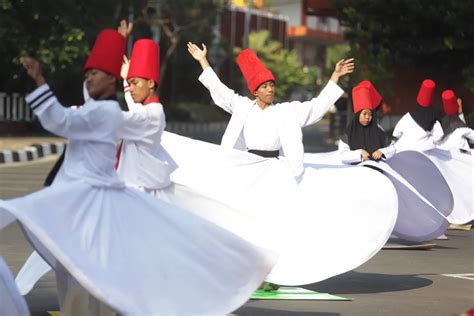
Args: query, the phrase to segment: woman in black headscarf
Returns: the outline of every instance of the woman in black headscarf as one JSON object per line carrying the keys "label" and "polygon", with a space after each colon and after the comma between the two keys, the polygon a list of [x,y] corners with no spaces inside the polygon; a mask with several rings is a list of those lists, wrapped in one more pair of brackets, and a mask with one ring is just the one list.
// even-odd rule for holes
{"label": "woman in black headscarf", "polygon": [[466,125],[466,123],[460,118],[460,114],[462,114],[460,103],[460,99],[457,100],[455,94],[452,90],[445,90],[442,95],[443,104],[445,115],[441,120],[441,124],[444,135],[438,147],[442,149],[449,150],[455,148],[470,152],[469,141],[474,143],[474,131]]}
{"label": "woman in black headscarf", "polygon": [[436,143],[440,141],[443,136],[443,132],[440,124],[437,120],[433,107],[431,105],[432,96],[435,89],[435,82],[429,79],[423,81],[417,96],[417,105],[414,110],[405,114],[398,122],[393,132],[393,136],[399,140],[395,144],[397,151],[408,150],[415,150],[424,151],[432,149],[436,147]]}
{"label": "woman in black headscarf", "polygon": [[375,160],[379,160],[383,158],[388,159],[396,152],[382,128],[378,125],[376,119],[373,115],[373,109],[381,102],[374,97],[374,91],[376,92],[372,85],[367,86],[361,83],[353,89],[353,103],[355,115],[347,128],[345,133],[338,144],[340,157],[343,163],[350,164],[356,164],[369,159]]}

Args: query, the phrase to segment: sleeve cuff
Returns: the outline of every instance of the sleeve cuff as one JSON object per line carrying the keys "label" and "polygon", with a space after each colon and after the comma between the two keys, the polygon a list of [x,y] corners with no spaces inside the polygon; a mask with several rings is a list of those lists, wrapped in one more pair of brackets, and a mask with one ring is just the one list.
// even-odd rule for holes
{"label": "sleeve cuff", "polygon": [[28,103],[32,110],[33,110],[37,109],[46,104],[48,104],[55,99],[55,97],[48,84],[45,83],[29,94],[25,97],[26,102]]}
{"label": "sleeve cuff", "polygon": [[206,67],[198,78],[200,82],[207,86],[207,82],[208,83],[216,77],[218,80],[217,76],[213,70],[212,67]]}

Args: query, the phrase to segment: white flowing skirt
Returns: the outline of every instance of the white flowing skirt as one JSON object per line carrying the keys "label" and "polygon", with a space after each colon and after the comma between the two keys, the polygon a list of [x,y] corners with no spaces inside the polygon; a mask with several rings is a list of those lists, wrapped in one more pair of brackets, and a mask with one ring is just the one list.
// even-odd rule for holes
{"label": "white flowing skirt", "polygon": [[438,168],[443,175],[452,191],[454,198],[454,208],[452,212],[448,217],[449,222],[455,224],[464,224],[474,220],[474,171],[473,167],[474,163],[474,156],[471,154],[463,153],[458,150],[447,151],[439,149],[433,149],[425,153]]}
{"label": "white flowing skirt", "polygon": [[126,188],[117,189],[93,187],[80,180],[50,187],[24,197],[0,202],[0,212],[7,211],[19,221],[38,252],[52,267],[62,266],[93,296],[122,314],[155,315],[188,315],[192,314],[221,315],[231,312],[246,302],[271,269],[277,258],[273,252],[254,246],[231,233],[183,209],[158,200],[134,189]]}
{"label": "white flowing skirt", "polygon": [[330,153],[312,154],[305,154],[305,163],[323,168],[357,168],[361,166],[369,166],[382,171],[386,177],[391,180],[398,194],[398,215],[393,234],[408,241],[419,242],[432,240],[445,232],[449,224],[446,218],[453,209],[453,196],[446,181],[438,169],[424,154],[414,151],[406,151],[398,153],[388,160],[378,162],[367,161],[355,166],[343,164],[339,157],[339,153],[335,151]]}
{"label": "white flowing skirt", "polygon": [[390,236],[397,217],[397,197],[394,187],[388,179],[378,172],[368,168],[318,169],[307,167],[301,182],[297,184],[284,158],[264,158],[251,154],[195,140],[169,133],[164,133],[161,144],[178,167],[171,175],[173,186],[161,192],[160,197],[174,204],[182,206],[256,244],[273,249],[279,254],[278,261],[266,281],[287,285],[299,285],[317,282],[353,269],[367,261],[381,249]]}

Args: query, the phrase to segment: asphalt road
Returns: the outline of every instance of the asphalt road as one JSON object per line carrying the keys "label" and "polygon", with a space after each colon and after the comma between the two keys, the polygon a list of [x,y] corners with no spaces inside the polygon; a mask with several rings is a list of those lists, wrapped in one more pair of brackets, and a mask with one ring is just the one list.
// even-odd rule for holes
{"label": "asphalt road", "polygon": [[[349,298],[353,301],[251,301],[233,313],[237,315],[352,315],[424,315],[428,316],[456,315],[474,306],[474,231],[455,231],[451,230],[446,233],[450,240],[436,241],[437,245],[434,249],[425,251],[403,250],[382,250],[371,260],[355,270],[319,283],[309,285],[305,288]],[[32,162],[0,165],[0,199],[7,199],[27,194],[41,188],[43,179],[55,160],[55,155]],[[31,251],[31,248],[16,225],[11,225],[0,233],[0,253],[15,275]],[[54,274],[49,273],[26,298],[33,315],[46,315],[46,310],[57,310],[57,305]],[[344,251],[344,249],[334,249],[334,251]],[[457,276],[444,276],[450,273]],[[466,277],[459,274],[471,274]]]}

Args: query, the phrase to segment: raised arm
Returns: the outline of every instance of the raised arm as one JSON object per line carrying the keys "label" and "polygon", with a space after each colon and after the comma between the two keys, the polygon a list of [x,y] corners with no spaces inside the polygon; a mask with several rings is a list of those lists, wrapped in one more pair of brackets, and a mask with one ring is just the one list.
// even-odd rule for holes
{"label": "raised arm", "polygon": [[135,103],[131,95],[129,86],[127,80],[127,79],[130,63],[127,57],[124,54],[123,59],[123,61],[120,74],[122,79],[123,79],[124,93],[125,100],[129,111],[137,111],[143,106],[140,104]]}
{"label": "raised arm", "polygon": [[215,104],[227,112],[232,114],[235,106],[242,102],[252,102],[250,99],[239,95],[222,83],[210,66],[206,56],[207,54],[207,47],[203,44],[201,48],[191,42],[188,42],[187,47],[188,51],[192,57],[198,61],[202,67],[203,71],[199,78],[200,82],[208,89]]}
{"label": "raised arm", "polygon": [[[67,138],[89,140],[102,139],[103,135],[97,131],[96,127],[106,124],[118,124],[118,122],[112,122],[115,118],[95,113],[98,108],[94,107],[84,108],[79,111],[71,108],[66,108],[60,104],[43,77],[40,64],[34,59],[27,57],[22,57],[21,62],[29,74],[38,86],[32,93],[26,96],[26,100],[41,123],[44,128],[59,136]],[[112,107],[103,110],[110,110],[111,114],[116,110],[119,110],[118,103],[113,101],[101,101],[115,104],[116,108],[111,105],[104,105],[104,107]]]}
{"label": "raised arm", "polygon": [[337,84],[340,78],[354,71],[354,59],[352,58],[347,60],[341,59],[336,65],[333,73],[328,83],[316,98],[306,102],[292,102],[300,126],[303,127],[316,123],[325,115],[330,108],[339,98],[344,92]]}

